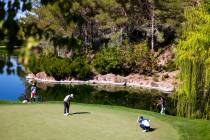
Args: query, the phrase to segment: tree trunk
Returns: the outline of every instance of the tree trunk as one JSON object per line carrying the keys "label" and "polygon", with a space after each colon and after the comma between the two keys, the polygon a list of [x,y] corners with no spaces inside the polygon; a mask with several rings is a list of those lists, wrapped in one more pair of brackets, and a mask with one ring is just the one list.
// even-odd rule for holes
{"label": "tree trunk", "polygon": [[151,25],[152,23],[151,28],[151,52],[154,52],[154,6],[152,6],[152,10],[151,21]]}

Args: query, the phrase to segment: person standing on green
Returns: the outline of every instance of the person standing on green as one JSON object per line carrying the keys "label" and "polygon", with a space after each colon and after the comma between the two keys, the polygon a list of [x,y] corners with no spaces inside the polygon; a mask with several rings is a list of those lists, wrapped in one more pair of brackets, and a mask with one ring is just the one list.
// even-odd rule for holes
{"label": "person standing on green", "polygon": [[37,99],[37,87],[35,81],[32,85],[31,90],[31,102],[35,102]]}
{"label": "person standing on green", "polygon": [[158,106],[160,106],[160,112],[162,115],[165,114],[165,101],[163,97],[160,97],[160,99],[157,105]]}
{"label": "person standing on green", "polygon": [[64,102],[64,115],[66,116],[70,115],[69,110],[70,105],[70,101],[73,97],[73,94],[71,94],[66,96],[65,95]]}

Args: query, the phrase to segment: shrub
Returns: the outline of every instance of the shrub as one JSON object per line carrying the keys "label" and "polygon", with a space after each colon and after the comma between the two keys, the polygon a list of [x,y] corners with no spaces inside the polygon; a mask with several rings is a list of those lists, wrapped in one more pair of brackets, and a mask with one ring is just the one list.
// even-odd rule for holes
{"label": "shrub", "polygon": [[69,66],[71,62],[71,60],[69,59],[64,59],[53,56],[55,55],[49,54],[47,55],[42,55],[38,58],[34,57],[31,57],[29,63],[29,67],[32,72],[35,73],[42,71],[45,71],[49,76],[53,76],[54,78],[58,80],[63,79],[69,76],[71,72],[71,70]]}
{"label": "shrub", "polygon": [[83,79],[83,80],[88,78],[88,77],[92,75],[91,68],[87,61],[84,57],[76,57],[78,58],[74,59],[70,65],[71,71],[71,76],[74,77],[75,77],[79,79]]}
{"label": "shrub", "polygon": [[169,60],[164,66],[163,69],[170,72],[173,71],[175,71],[177,68],[174,60],[173,59]]}
{"label": "shrub", "polygon": [[129,48],[109,47],[104,49],[96,54],[94,59],[92,63],[98,73],[104,74],[111,73],[123,75],[126,75],[130,73],[144,73],[151,72],[152,70],[153,63],[146,45],[144,44],[138,44],[134,45]]}
{"label": "shrub", "polygon": [[126,73],[124,74],[134,73],[138,73],[140,74],[145,73],[143,74],[151,73],[153,65],[154,65],[152,60],[153,60],[151,55],[150,54],[149,50],[145,43],[140,43],[142,44],[136,44],[132,45],[129,49],[125,50],[122,51],[124,51],[123,56],[124,56],[122,62],[124,62],[123,64],[123,68]]}
{"label": "shrub", "polygon": [[58,58],[54,56],[50,55],[47,56],[45,55],[41,57],[39,64],[40,64],[40,68],[41,70],[46,72],[49,75],[54,77],[58,80],[63,79],[69,76],[70,76],[71,70],[69,66],[71,62],[71,60],[69,59]]}
{"label": "shrub", "polygon": [[34,58],[30,60],[30,70],[35,73],[42,71],[45,71],[49,76],[53,76],[54,78],[58,80],[65,79],[71,76],[79,79],[84,79],[88,78],[92,74],[90,65],[88,63],[85,57],[79,57],[72,59],[67,58],[63,58],[55,57],[54,55],[50,54],[48,55],[41,55],[41,56],[38,60],[34,59]]}
{"label": "shrub", "polygon": [[102,74],[111,73],[117,74],[122,72],[122,67],[123,61],[122,63],[121,58],[120,49],[116,47],[110,47],[103,49],[101,52],[97,53],[92,63],[96,70],[98,72]]}

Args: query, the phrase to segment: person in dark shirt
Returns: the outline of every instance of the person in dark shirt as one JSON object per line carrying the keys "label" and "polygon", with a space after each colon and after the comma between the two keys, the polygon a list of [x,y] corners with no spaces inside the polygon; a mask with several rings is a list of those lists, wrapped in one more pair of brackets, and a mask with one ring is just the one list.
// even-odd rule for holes
{"label": "person in dark shirt", "polygon": [[22,102],[23,103],[29,103],[29,100],[25,94]]}
{"label": "person in dark shirt", "polygon": [[158,101],[157,106],[160,106],[160,112],[162,115],[165,114],[165,101],[163,97],[160,97],[160,100]]}

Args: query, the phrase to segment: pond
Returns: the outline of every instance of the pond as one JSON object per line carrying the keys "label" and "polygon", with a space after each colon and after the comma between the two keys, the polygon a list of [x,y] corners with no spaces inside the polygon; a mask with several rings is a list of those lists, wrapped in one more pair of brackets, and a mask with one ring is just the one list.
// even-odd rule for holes
{"label": "pond", "polygon": [[[47,101],[63,101],[64,96],[72,92],[75,95],[74,102],[83,103],[99,104],[110,105],[117,105],[140,109],[155,111],[160,110],[156,106],[157,101],[160,96],[164,96],[166,100],[167,106],[166,113],[173,115],[175,114],[175,109],[174,104],[169,94],[166,94],[156,90],[146,90],[141,88],[127,87],[118,87],[107,85],[81,85],[59,84],[52,84],[38,83],[38,94],[40,102]],[[25,70],[23,66],[17,63],[17,57],[11,56],[13,57],[5,56],[0,55],[0,72],[1,70],[0,79],[0,87],[1,89],[0,100],[22,100],[25,95],[30,99],[30,89],[31,85],[26,81],[25,76]]]}
{"label": "pond", "polygon": [[17,64],[17,57],[9,57],[5,55],[1,55],[0,58],[0,87],[1,91],[0,96],[0,100],[18,100],[18,97],[22,94],[24,93],[25,89],[25,83],[24,78],[22,78],[19,76],[17,76],[21,73],[19,73],[23,67]]}

